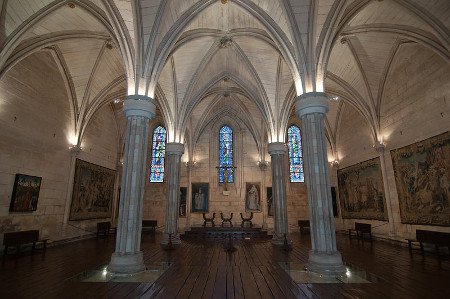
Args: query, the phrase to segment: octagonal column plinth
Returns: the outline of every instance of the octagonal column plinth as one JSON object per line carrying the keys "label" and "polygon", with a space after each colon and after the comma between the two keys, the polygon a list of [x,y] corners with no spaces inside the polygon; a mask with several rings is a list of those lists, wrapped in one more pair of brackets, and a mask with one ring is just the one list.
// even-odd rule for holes
{"label": "octagonal column plinth", "polygon": [[298,97],[296,103],[296,110],[297,116],[302,120],[302,140],[304,164],[305,180],[307,187],[311,233],[311,242],[312,248],[309,255],[308,268],[309,271],[325,274],[338,274],[345,271],[342,261],[341,254],[337,251],[332,204],[329,173],[328,169],[324,122],[325,115],[328,111],[328,99],[325,93],[314,92],[304,94]]}
{"label": "octagonal column plinth", "polygon": [[127,124],[125,134],[125,148],[124,152],[120,200],[115,252],[112,255],[108,270],[114,273],[121,274],[133,274],[141,272],[145,270],[142,253],[140,250],[142,221],[142,216],[144,189],[146,173],[146,155],[149,132],[149,120],[155,116],[155,106],[149,97],[138,95],[128,96],[124,103],[124,113],[127,119]]}

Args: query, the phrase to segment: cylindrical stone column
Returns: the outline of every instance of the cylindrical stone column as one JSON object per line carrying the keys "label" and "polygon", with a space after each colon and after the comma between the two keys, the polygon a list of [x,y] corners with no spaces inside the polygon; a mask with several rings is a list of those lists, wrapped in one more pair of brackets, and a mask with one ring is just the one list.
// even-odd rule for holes
{"label": "cylindrical stone column", "polygon": [[285,143],[276,142],[268,144],[268,151],[271,156],[272,182],[272,192],[274,208],[274,233],[272,243],[276,245],[284,245],[285,235],[288,242],[291,243],[289,236],[289,232],[287,214],[286,186],[285,171],[284,162],[285,164],[285,156],[287,151]]}
{"label": "cylindrical stone column", "polygon": [[393,215],[392,208],[390,193],[389,187],[389,183],[387,177],[386,161],[385,152],[385,145],[382,143],[378,143],[374,145],[375,150],[379,153],[380,157],[382,177],[385,196],[385,203],[387,206],[389,229],[389,235],[391,236],[395,236],[395,228]]}
{"label": "cylindrical stone column", "polygon": [[325,134],[324,121],[325,115],[328,111],[328,99],[325,93],[314,92],[304,94],[298,97],[296,103],[296,111],[297,115],[302,121],[302,142],[304,153],[304,161],[305,181],[307,185],[311,233],[311,242],[312,248],[309,255],[308,270],[314,272],[326,274],[335,274],[345,272],[341,256],[337,249],[333,215],[329,171],[328,173],[327,152]]}
{"label": "cylindrical stone column", "polygon": [[168,244],[170,239],[172,244],[181,244],[178,228],[179,211],[180,191],[180,177],[181,157],[184,152],[184,145],[180,143],[167,143],[165,151],[166,155],[166,169],[167,195],[165,219],[165,227],[161,244],[166,245]]}
{"label": "cylindrical stone column", "polygon": [[125,151],[124,149],[120,202],[115,251],[112,255],[108,270],[115,273],[122,274],[133,274],[145,270],[142,253],[140,250],[141,239],[142,219],[143,199],[146,174],[146,155],[148,143],[149,129],[149,120],[155,116],[155,106],[153,102],[149,97],[138,95],[131,95],[125,100],[123,110],[127,119],[127,123],[125,135]]}

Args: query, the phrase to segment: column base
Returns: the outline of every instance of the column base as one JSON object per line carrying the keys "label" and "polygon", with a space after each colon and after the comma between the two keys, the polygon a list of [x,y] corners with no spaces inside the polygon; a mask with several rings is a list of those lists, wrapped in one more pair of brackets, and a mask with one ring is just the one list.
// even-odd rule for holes
{"label": "column base", "polygon": [[143,259],[143,255],[141,251],[133,254],[123,254],[113,253],[111,259],[110,263],[107,270],[115,274],[137,274],[144,271],[146,268]]}
{"label": "column base", "polygon": [[310,250],[308,263],[307,267],[308,271],[316,273],[330,275],[341,274],[345,272],[346,270],[343,264],[341,254],[337,252],[331,254],[314,252]]}
{"label": "column base", "polygon": [[[272,239],[271,242],[274,245],[281,246],[285,244],[285,240],[284,236],[278,236],[275,234],[274,234]],[[289,237],[289,235],[287,235],[286,240],[289,246],[290,245],[292,244],[292,240]]]}
{"label": "column base", "polygon": [[[181,244],[180,234],[178,233],[171,235],[171,239],[172,245],[177,245]],[[166,246],[169,244],[169,234],[165,233],[164,232],[162,237],[161,244],[161,245]]]}

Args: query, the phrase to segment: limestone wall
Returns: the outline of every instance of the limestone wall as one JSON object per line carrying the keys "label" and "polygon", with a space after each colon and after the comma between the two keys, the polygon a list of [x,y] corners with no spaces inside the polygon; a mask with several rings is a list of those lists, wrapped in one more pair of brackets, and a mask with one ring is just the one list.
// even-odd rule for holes
{"label": "limestone wall", "polygon": [[[95,230],[94,224],[99,220],[87,221],[70,221],[68,225],[63,225],[63,221],[69,182],[69,170],[70,164],[69,137],[73,129],[72,113],[63,80],[51,55],[47,52],[38,52],[23,60],[7,73],[0,81],[0,243],[4,232],[34,229],[39,229],[42,235],[48,236],[53,241],[79,236]],[[117,136],[113,115],[109,107],[105,105],[94,117],[88,127],[82,142],[83,149],[78,158],[115,170],[117,155]],[[16,173],[43,177],[36,211],[25,213],[9,213],[12,190]]]}
{"label": "limestone wall", "polygon": [[[402,224],[400,218],[399,204],[390,150],[402,147],[448,131],[450,127],[450,109],[449,98],[450,83],[448,79],[450,75],[450,66],[437,55],[417,44],[411,43],[402,45],[402,49],[398,53],[393,62],[395,66],[391,71],[387,79],[381,110],[381,132],[386,145],[385,151],[387,172],[396,236],[389,236],[389,228],[387,222],[377,221],[357,220],[358,222],[371,223],[374,227],[373,232],[379,236],[402,240],[407,237],[415,236],[415,229],[421,229],[443,231],[450,232],[450,227],[429,226]],[[339,168],[343,168],[379,156],[372,146],[374,142],[367,123],[354,109],[346,105],[339,132],[338,147],[340,162]],[[352,227],[355,220],[347,219],[336,221],[338,227],[342,229]]]}

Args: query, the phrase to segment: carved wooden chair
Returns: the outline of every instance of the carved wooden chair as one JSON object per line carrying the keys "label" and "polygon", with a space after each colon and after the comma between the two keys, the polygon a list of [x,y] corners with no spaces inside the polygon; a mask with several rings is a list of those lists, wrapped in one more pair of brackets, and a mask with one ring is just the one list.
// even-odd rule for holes
{"label": "carved wooden chair", "polygon": [[215,217],[215,213],[213,213],[212,217],[208,218],[207,216],[206,218],[206,213],[202,213],[204,221],[203,227],[206,227],[207,223],[211,223],[213,228],[215,226],[214,221]]}
{"label": "carved wooden chair", "polygon": [[232,227],[233,225],[231,221],[233,217],[233,213],[232,212],[229,218],[224,217],[223,213],[221,211],[222,227],[223,227],[225,223],[230,223],[228,224]]}
{"label": "carved wooden chair", "polygon": [[243,216],[243,213],[240,213],[241,219],[242,220],[241,227],[244,227],[246,223],[247,225],[248,223],[249,227],[250,227],[254,226],[252,225],[252,221],[251,221],[253,218],[253,212],[250,212],[250,217],[247,218]]}

